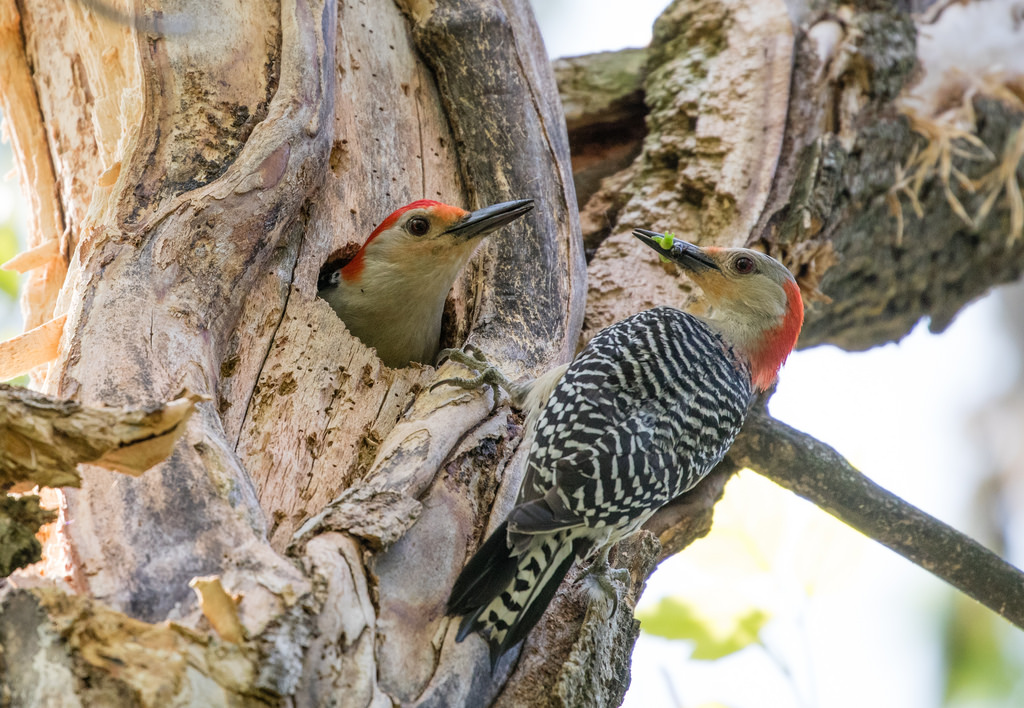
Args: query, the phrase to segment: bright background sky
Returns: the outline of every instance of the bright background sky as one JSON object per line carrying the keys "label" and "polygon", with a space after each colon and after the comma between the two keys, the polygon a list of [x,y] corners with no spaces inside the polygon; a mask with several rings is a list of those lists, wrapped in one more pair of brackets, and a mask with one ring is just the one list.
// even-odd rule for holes
{"label": "bright background sky", "polygon": [[[944,701],[944,624],[957,594],[927,573],[753,473],[745,472],[729,483],[711,535],[665,563],[651,579],[640,606],[649,609],[661,598],[674,595],[725,623],[743,609],[760,608],[772,616],[762,636],[763,643],[714,662],[691,661],[692,644],[641,634],[634,657],[632,685],[624,704],[629,708],[940,708],[1016,708],[1024,704],[1024,635],[1002,621],[993,622],[1004,662],[1018,669],[1002,696],[980,694],[952,703]],[[976,502],[979,484],[989,468],[991,448],[1010,448],[1021,436],[1019,430],[997,431],[983,414],[1020,376],[1019,351],[1008,331],[1001,299],[995,295],[968,307],[944,334],[935,337],[920,326],[901,343],[854,355],[827,346],[791,356],[770,407],[777,417],[833,445],[874,480],[932,514],[985,541],[986,521]],[[648,44],[652,22],[667,0],[534,0],[552,58]],[[19,222],[20,198],[6,145],[0,147],[0,226]],[[20,319],[12,302],[0,293],[0,339],[20,331]],[[1024,528],[1019,521],[1010,537],[1010,561],[1024,565]],[[1024,287],[1004,296],[1024,302]],[[985,610],[973,614],[977,623],[989,622]]]}

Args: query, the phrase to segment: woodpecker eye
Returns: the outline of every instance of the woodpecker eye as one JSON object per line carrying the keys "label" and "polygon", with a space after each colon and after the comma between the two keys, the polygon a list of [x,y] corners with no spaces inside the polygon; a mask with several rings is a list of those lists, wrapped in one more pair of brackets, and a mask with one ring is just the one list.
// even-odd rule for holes
{"label": "woodpecker eye", "polygon": [[430,229],[430,223],[425,217],[414,217],[406,224],[406,228],[409,233],[415,236],[422,236],[428,233]]}
{"label": "woodpecker eye", "polygon": [[734,262],[734,267],[737,273],[742,274],[751,274],[755,269],[756,265],[753,259],[747,256],[739,256]]}

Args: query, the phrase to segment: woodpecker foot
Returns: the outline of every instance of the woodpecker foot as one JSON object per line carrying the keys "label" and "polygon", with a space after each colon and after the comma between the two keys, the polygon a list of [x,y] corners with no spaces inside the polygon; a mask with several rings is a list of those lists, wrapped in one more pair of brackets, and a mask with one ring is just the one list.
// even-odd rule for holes
{"label": "woodpecker foot", "polygon": [[499,399],[499,390],[505,391],[514,401],[516,395],[513,385],[499,369],[489,364],[484,354],[470,344],[464,349],[446,349],[441,351],[438,356],[438,364],[448,359],[464,366],[475,372],[479,372],[477,376],[471,377],[452,377],[440,380],[430,386],[431,391],[442,385],[449,385],[469,390],[474,390],[484,386],[489,386],[493,394],[493,402],[492,411],[497,407]]}
{"label": "woodpecker foot", "polygon": [[476,347],[468,343],[464,348],[450,348],[441,350],[437,356],[437,362],[438,366],[448,359],[474,370],[489,366],[486,356]]}
{"label": "woodpecker foot", "polygon": [[617,611],[623,588],[628,587],[630,576],[628,569],[611,568],[608,562],[606,549],[599,556],[581,576],[580,581],[586,588],[593,600],[610,598],[612,602],[612,608],[606,619],[611,618]]}

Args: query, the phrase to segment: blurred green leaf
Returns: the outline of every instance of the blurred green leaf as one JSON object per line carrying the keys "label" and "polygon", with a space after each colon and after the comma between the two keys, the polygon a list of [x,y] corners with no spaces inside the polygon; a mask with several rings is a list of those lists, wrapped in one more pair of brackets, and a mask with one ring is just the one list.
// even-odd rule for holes
{"label": "blurred green leaf", "polygon": [[[0,228],[0,265],[18,254],[18,243],[15,231],[9,224],[2,224]],[[0,291],[5,292],[13,298],[17,298],[18,290],[18,274],[11,271],[0,270]]]}
{"label": "blurred green leaf", "polygon": [[677,597],[662,598],[652,609],[638,611],[637,616],[641,623],[641,629],[647,633],[671,639],[683,639],[695,642],[695,648],[692,658],[700,660],[715,660],[739,651],[758,641],[760,632],[770,618],[768,613],[758,608],[753,608],[726,618],[712,618],[702,614],[690,604]]}
{"label": "blurred green leaf", "polygon": [[30,380],[28,374],[23,374],[7,381],[2,383],[4,383],[11,386],[24,387],[28,386]]}
{"label": "blurred green leaf", "polygon": [[952,605],[945,634],[946,684],[946,705],[960,705],[999,704],[1013,695],[1015,686],[1020,679],[1022,668],[1007,650],[1004,642],[1006,629],[1001,620],[983,607],[962,596],[957,596]]}

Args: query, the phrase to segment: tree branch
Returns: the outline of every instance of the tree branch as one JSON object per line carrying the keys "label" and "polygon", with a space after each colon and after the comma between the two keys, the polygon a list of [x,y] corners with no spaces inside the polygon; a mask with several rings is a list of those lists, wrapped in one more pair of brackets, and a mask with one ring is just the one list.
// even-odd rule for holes
{"label": "tree branch", "polygon": [[[572,159],[573,175],[578,203],[581,208],[600,187],[603,179],[628,167],[640,153],[645,132],[645,114],[643,82],[648,54],[647,49],[627,49],[614,52],[608,52],[555,60],[552,64],[565,115]],[[597,225],[583,231],[608,236]],[[588,245],[592,251],[599,239]]]}
{"label": "tree branch", "polygon": [[1024,574],[972,539],[872,482],[830,446],[773,418],[763,410],[750,416],[727,458],[732,464],[753,469],[783,487],[812,502],[842,521],[935,575],[991,609],[1018,627],[1024,629]]}
{"label": "tree branch", "polygon": [[[590,264],[585,337],[649,304],[685,305],[688,294],[659,263],[640,260],[629,233],[634,225],[667,229],[705,244],[760,246],[789,266],[809,294],[825,293],[831,301],[809,301],[799,348],[828,343],[853,351],[901,339],[925,316],[932,331],[941,333],[964,306],[997,284],[1017,281],[1022,271],[1024,239],[1014,237],[1013,189],[998,191],[1013,180],[1024,184],[1024,162],[1017,150],[1024,104],[997,82],[976,90],[951,84],[947,100],[975,124],[967,133],[959,133],[938,116],[907,117],[896,98],[916,64],[914,23],[893,4],[863,8],[844,28],[828,17],[796,31],[790,56],[781,30],[768,31],[764,20],[721,19],[768,6],[736,8],[720,3],[676,3],[660,18],[652,45],[641,55],[633,49],[557,61],[554,65],[568,119],[583,236]],[[786,120],[785,135],[752,156],[742,152],[760,144],[780,114]],[[728,164],[748,169],[772,165],[769,178],[729,180]],[[623,170],[617,161],[641,140],[644,146],[640,157]],[[783,90],[766,89],[782,71],[790,79]],[[624,273],[635,284],[628,299],[620,293]],[[731,116],[720,124],[697,116]]]}

